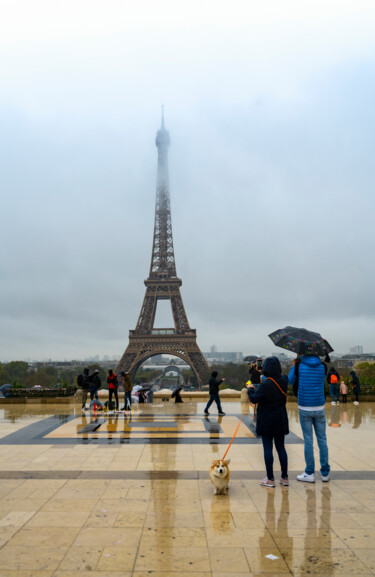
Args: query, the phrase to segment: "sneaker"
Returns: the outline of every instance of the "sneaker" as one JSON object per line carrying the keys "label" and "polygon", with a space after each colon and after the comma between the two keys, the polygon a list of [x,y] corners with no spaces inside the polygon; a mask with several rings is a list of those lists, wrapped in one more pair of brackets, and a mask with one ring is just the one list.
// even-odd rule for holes
{"label": "sneaker", "polygon": [[280,482],[281,485],[285,486],[289,486],[289,482],[288,478],[285,478],[281,477]]}
{"label": "sneaker", "polygon": [[305,472],[300,475],[297,475],[297,480],[300,481],[312,483],[316,482],[315,481],[315,476],[314,474],[310,474],[310,475]]}
{"label": "sneaker", "polygon": [[325,476],[321,475],[323,476],[321,476],[322,482],[328,482],[330,479],[330,475],[329,473]]}
{"label": "sneaker", "polygon": [[260,481],[260,485],[262,486],[269,487],[275,487],[275,481],[273,480],[269,480],[266,476],[264,479]]}
{"label": "sneaker", "polygon": [[336,405],[336,404],[333,400],[331,403],[332,406]]}
{"label": "sneaker", "polygon": [[225,412],[222,412],[222,411],[217,414],[220,416],[225,416]]}
{"label": "sneaker", "polygon": [[337,401],[337,405],[341,404],[340,403],[340,401]]}
{"label": "sneaker", "polygon": [[359,405],[359,402],[358,401],[354,401],[353,404],[355,405]]}
{"label": "sneaker", "polygon": [[206,410],[205,409],[204,413],[207,417],[208,416],[211,414]]}

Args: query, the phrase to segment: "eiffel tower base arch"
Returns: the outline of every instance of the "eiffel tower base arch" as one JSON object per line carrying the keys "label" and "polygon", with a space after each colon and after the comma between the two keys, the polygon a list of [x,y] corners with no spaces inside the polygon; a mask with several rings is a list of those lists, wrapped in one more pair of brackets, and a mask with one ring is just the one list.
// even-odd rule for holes
{"label": "eiffel tower base arch", "polygon": [[204,383],[208,382],[209,367],[196,342],[196,331],[191,328],[188,332],[192,334],[183,334],[179,336],[175,331],[166,329],[155,330],[155,334],[148,335],[139,334],[135,331],[130,331],[129,338],[129,343],[117,367],[117,374],[122,371],[130,373],[133,380],[137,370],[141,364],[151,357],[160,354],[172,355],[180,358],[188,364],[192,369],[197,380],[198,386],[201,388]]}

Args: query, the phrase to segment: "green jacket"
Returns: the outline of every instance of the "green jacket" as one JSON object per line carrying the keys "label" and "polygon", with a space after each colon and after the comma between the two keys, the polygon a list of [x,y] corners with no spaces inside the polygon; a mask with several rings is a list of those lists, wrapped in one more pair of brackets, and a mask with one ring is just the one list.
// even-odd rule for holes
{"label": "green jacket", "polygon": [[131,378],[129,374],[123,377],[123,381],[124,389],[125,392],[130,392],[133,390],[133,386]]}

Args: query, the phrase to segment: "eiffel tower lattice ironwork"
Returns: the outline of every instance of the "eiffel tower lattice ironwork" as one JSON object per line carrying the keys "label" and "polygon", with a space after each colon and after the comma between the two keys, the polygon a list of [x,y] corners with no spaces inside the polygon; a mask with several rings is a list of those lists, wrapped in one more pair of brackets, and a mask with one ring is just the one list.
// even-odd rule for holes
{"label": "eiffel tower lattice ironwork", "polygon": [[[163,113],[161,127],[156,136],[156,146],[158,150],[157,184],[153,246],[149,278],[145,280],[146,292],[141,310],[135,330],[129,330],[129,343],[117,367],[117,371],[129,371],[133,377],[141,364],[150,357],[159,354],[170,354],[180,358],[190,365],[200,387],[208,373],[209,368],[196,342],[196,330],[190,328],[180,292],[182,281],[177,277],[173,243],[169,189],[168,150],[170,142],[169,132],[165,129]],[[154,324],[157,304],[161,300],[170,300],[174,324],[174,328],[154,328]]]}

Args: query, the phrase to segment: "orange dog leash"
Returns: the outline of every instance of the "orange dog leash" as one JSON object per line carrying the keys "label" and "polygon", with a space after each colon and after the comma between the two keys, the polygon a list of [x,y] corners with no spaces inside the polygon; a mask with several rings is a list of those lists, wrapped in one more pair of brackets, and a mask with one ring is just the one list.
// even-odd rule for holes
{"label": "orange dog leash", "polygon": [[243,414],[239,422],[236,430],[228,447],[222,459],[222,461],[224,460],[230,448],[237,433],[239,428],[244,415]]}

